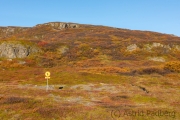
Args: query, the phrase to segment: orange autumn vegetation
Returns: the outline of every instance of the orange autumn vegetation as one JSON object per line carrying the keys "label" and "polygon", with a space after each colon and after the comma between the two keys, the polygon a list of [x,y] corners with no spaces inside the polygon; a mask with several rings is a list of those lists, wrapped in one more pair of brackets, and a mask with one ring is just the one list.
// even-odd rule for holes
{"label": "orange autumn vegetation", "polygon": [[174,72],[180,72],[180,61],[169,61],[171,62],[167,62],[164,67],[164,69]]}
{"label": "orange autumn vegetation", "polygon": [[129,68],[125,68],[113,67],[97,67],[91,68],[91,67],[87,69],[83,69],[81,70],[85,72],[96,73],[129,73],[130,71],[130,69]]}

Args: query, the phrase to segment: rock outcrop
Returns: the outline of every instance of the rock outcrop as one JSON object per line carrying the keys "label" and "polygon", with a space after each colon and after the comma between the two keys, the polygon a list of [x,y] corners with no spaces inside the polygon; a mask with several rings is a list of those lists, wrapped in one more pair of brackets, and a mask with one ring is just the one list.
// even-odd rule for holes
{"label": "rock outcrop", "polygon": [[174,45],[176,44],[171,45],[167,45],[159,43],[154,42],[151,44],[144,44],[141,49],[139,48],[137,44],[132,44],[128,46],[127,46],[126,50],[130,52],[134,51],[138,49],[150,52],[154,51],[153,50],[153,48],[162,48],[165,50],[163,51],[168,51],[175,50],[180,51],[180,45]]}
{"label": "rock outcrop", "polygon": [[46,25],[50,26],[55,29],[62,30],[60,29],[73,28],[78,28],[81,26],[79,24],[71,23],[57,22],[50,22],[48,23],[35,25],[38,27],[39,26]]}
{"label": "rock outcrop", "polygon": [[144,46],[144,50],[150,51],[154,48],[162,48],[167,51],[171,50],[171,49],[175,48],[173,46],[172,48],[168,45],[166,45],[159,43],[154,42],[151,44],[145,44]]}
{"label": "rock outcrop", "polygon": [[30,55],[31,54],[36,53],[40,51],[40,49],[29,45],[25,45],[18,43],[14,43],[4,42],[0,44],[0,57],[12,59],[15,58],[24,58]]}
{"label": "rock outcrop", "polygon": [[10,26],[6,27],[0,27],[0,38],[4,37],[2,38],[8,37],[14,34],[20,33],[30,28],[28,27],[17,27],[13,26]]}

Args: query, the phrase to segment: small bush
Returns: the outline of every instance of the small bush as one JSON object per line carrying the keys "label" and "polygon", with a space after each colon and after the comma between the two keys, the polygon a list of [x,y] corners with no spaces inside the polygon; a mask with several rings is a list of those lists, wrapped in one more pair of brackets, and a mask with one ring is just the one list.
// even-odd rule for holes
{"label": "small bush", "polygon": [[12,104],[24,102],[27,102],[27,99],[26,98],[16,97],[12,96],[14,97],[10,97],[6,98],[7,99],[3,102],[6,104]]}
{"label": "small bush", "polygon": [[43,47],[45,47],[48,43],[45,41],[40,41],[39,43],[38,41],[38,46]]}
{"label": "small bush", "polygon": [[142,70],[143,73],[148,74],[157,73],[161,74],[163,71],[162,70],[158,68],[153,67],[151,68],[146,68]]}
{"label": "small bush", "polygon": [[102,67],[103,66],[103,62],[102,64],[100,60],[87,59],[89,60],[78,61],[75,65],[78,67],[84,67],[82,68],[92,67],[96,67],[97,66]]}
{"label": "small bush", "polygon": [[5,60],[0,63],[0,67],[5,68],[22,68],[23,66],[24,65],[17,63],[19,62],[15,60],[9,61],[10,60]]}
{"label": "small bush", "polygon": [[27,66],[31,67],[36,65],[36,61],[31,59],[26,59],[25,62],[26,62],[26,66]]}
{"label": "small bush", "polygon": [[164,69],[167,70],[171,71],[172,72],[180,72],[180,61],[170,61],[172,62],[168,62],[164,65]]}
{"label": "small bush", "polygon": [[143,74],[154,74],[155,73],[163,75],[164,74],[168,73],[169,71],[164,69],[160,67],[149,67],[147,68],[142,68],[137,70],[133,70],[132,73],[136,74],[134,73]]}

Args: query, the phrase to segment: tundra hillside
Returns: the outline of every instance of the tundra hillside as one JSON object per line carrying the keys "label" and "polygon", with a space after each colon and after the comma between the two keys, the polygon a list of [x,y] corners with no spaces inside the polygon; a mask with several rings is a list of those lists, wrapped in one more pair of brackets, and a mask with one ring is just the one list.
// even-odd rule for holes
{"label": "tundra hillside", "polygon": [[[30,120],[44,119],[81,120],[85,119],[90,120],[96,120],[125,119],[129,120],[134,119],[160,120],[169,119],[176,120],[180,119],[180,73],[180,37],[172,35],[148,31],[143,31],[123,29],[104,26],[99,26],[73,23],[55,22],[51,22],[43,24],[39,24],[33,27],[18,27],[12,26],[4,27],[0,27],[0,89],[0,118],[17,120],[21,119]],[[49,81],[49,91],[46,91],[46,81],[44,77],[45,71],[51,71],[51,78]]]}

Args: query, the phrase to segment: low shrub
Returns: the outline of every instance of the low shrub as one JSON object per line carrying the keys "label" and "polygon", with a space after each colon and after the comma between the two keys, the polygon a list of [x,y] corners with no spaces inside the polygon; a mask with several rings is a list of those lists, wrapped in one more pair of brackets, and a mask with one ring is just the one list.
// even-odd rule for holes
{"label": "low shrub", "polygon": [[180,72],[180,61],[170,61],[172,62],[168,62],[164,65],[164,69],[167,70],[171,71],[172,72]]}
{"label": "low shrub", "polygon": [[17,61],[15,60],[5,60],[0,62],[0,67],[5,68],[22,68],[24,66]]}
{"label": "low shrub", "polygon": [[148,67],[146,68],[142,68],[135,70],[132,71],[133,74],[137,73],[138,74],[155,74],[153,73],[161,74],[161,75],[169,73],[169,71],[164,69],[160,67]]}
{"label": "low shrub", "polygon": [[151,68],[146,68],[142,70],[143,73],[148,74],[156,73],[161,74],[163,73],[163,70],[155,67],[149,67]]}
{"label": "low shrub", "polygon": [[44,41],[40,41],[39,43],[38,41],[38,46],[40,47],[44,47],[49,44],[47,43],[49,42]]}
{"label": "low shrub", "polygon": [[16,97],[12,96],[13,97],[9,97],[5,99],[4,103],[7,104],[12,104],[24,102],[27,102],[27,99],[25,98],[20,97]]}
{"label": "low shrub", "polygon": [[36,61],[32,59],[26,59],[25,62],[26,62],[26,66],[27,66],[31,67],[36,65]]}

